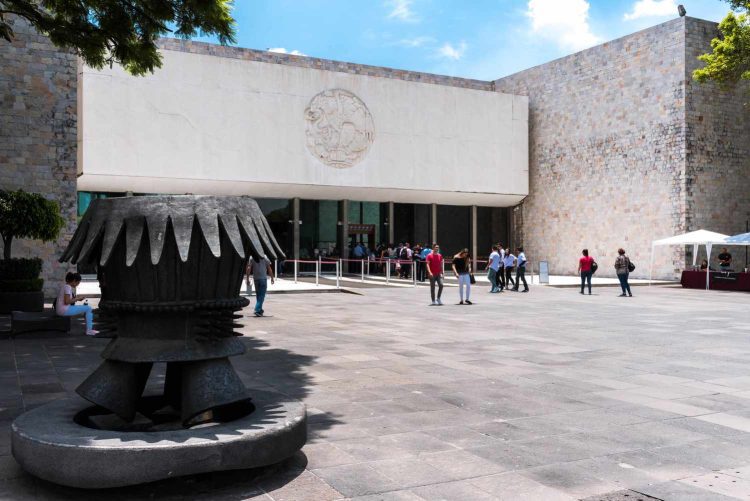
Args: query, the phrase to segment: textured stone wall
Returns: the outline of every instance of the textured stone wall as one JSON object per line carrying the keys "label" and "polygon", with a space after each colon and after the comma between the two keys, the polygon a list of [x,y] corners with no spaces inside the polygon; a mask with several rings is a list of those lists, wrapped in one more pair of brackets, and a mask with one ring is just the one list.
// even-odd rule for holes
{"label": "textured stone wall", "polygon": [[[687,33],[686,42],[686,140],[687,228],[691,230],[703,228],[732,235],[746,231],[746,223],[750,218],[750,86],[746,83],[724,91],[713,84],[699,84],[692,81],[693,70],[704,65],[696,57],[709,49],[711,39],[718,35],[717,24],[697,19],[688,18],[686,22]],[[733,251],[735,268],[744,267],[745,251],[736,247]],[[713,260],[721,249],[716,248],[713,253]],[[698,258],[706,257],[702,249]]]}
{"label": "textured stone wall", "polygon": [[77,63],[75,56],[57,49],[43,36],[36,33],[26,24],[17,20],[14,26],[15,38],[12,44],[0,39],[0,189],[23,189],[30,192],[36,192],[58,202],[67,224],[57,241],[44,244],[36,241],[15,240],[13,244],[13,257],[40,257],[44,260],[43,277],[45,281],[45,292],[48,298],[56,294],[68,265],[61,265],[56,261],[73,233],[76,219]]}
{"label": "textured stone wall", "polygon": [[[614,276],[613,265],[618,247],[624,247],[637,265],[636,277],[648,276],[652,240],[684,231],[690,206],[686,203],[685,152],[685,18],[679,18],[651,28],[495,81],[497,91],[529,95],[530,151],[530,194],[513,214],[514,244],[524,246],[531,260],[549,260],[551,274],[575,273],[581,250],[586,247],[599,262],[601,275]],[[655,254],[654,277],[673,278],[684,265],[684,249],[658,248]]]}

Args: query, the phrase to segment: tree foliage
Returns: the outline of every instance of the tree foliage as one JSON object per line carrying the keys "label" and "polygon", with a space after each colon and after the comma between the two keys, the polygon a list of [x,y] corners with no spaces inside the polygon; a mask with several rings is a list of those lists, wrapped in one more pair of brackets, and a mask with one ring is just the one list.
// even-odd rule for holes
{"label": "tree foliage", "polygon": [[46,242],[56,239],[65,222],[60,215],[60,209],[58,203],[46,199],[38,194],[26,192],[22,190],[14,191],[0,190],[0,236],[2,236],[4,248],[4,259],[10,259],[12,240],[16,238],[25,238],[38,239]]}
{"label": "tree foliage", "polygon": [[120,64],[133,75],[143,75],[161,66],[161,58],[156,45],[158,38],[168,33],[184,38],[188,38],[198,33],[205,35],[215,35],[221,44],[234,43],[234,21],[231,15],[232,0],[0,0],[0,37],[12,42],[13,33],[10,15],[15,15],[25,19],[40,32],[48,36],[54,45],[73,50],[89,66],[100,69],[105,65]]}
{"label": "tree foliage", "polygon": [[719,25],[720,36],[711,41],[712,52],[699,56],[700,60],[707,64],[702,68],[693,71],[693,78],[697,81],[702,83],[711,81],[716,82],[723,86],[728,86],[743,80],[750,80],[750,0],[729,0],[730,5],[736,12],[729,12]]}

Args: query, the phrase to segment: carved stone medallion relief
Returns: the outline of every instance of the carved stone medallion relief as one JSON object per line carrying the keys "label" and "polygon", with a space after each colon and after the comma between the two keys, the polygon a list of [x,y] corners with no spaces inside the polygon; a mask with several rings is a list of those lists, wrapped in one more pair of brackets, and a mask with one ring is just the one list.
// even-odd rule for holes
{"label": "carved stone medallion relief", "polygon": [[365,157],[374,139],[374,126],[370,112],[362,100],[350,92],[342,89],[331,89],[322,92],[313,97],[305,111],[307,147],[311,154],[326,165],[336,168],[348,168],[354,166]]}

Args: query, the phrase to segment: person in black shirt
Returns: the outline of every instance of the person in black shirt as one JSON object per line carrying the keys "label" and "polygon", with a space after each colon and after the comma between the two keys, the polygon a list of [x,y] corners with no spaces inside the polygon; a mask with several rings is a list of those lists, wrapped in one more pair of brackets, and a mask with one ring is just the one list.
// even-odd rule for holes
{"label": "person in black shirt", "polygon": [[731,267],[732,258],[731,254],[727,252],[727,248],[722,248],[722,252],[718,255],[718,259],[720,263],[720,269],[723,271],[729,270]]}

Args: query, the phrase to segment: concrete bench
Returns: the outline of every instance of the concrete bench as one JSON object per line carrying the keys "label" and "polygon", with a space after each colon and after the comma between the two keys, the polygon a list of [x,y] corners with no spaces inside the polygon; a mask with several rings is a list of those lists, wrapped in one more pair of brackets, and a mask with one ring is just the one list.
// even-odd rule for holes
{"label": "concrete bench", "polygon": [[47,311],[41,312],[27,312],[15,311],[11,312],[11,336],[25,332],[40,331],[54,331],[69,332],[71,328],[71,317],[63,316],[59,316],[53,311]]}

